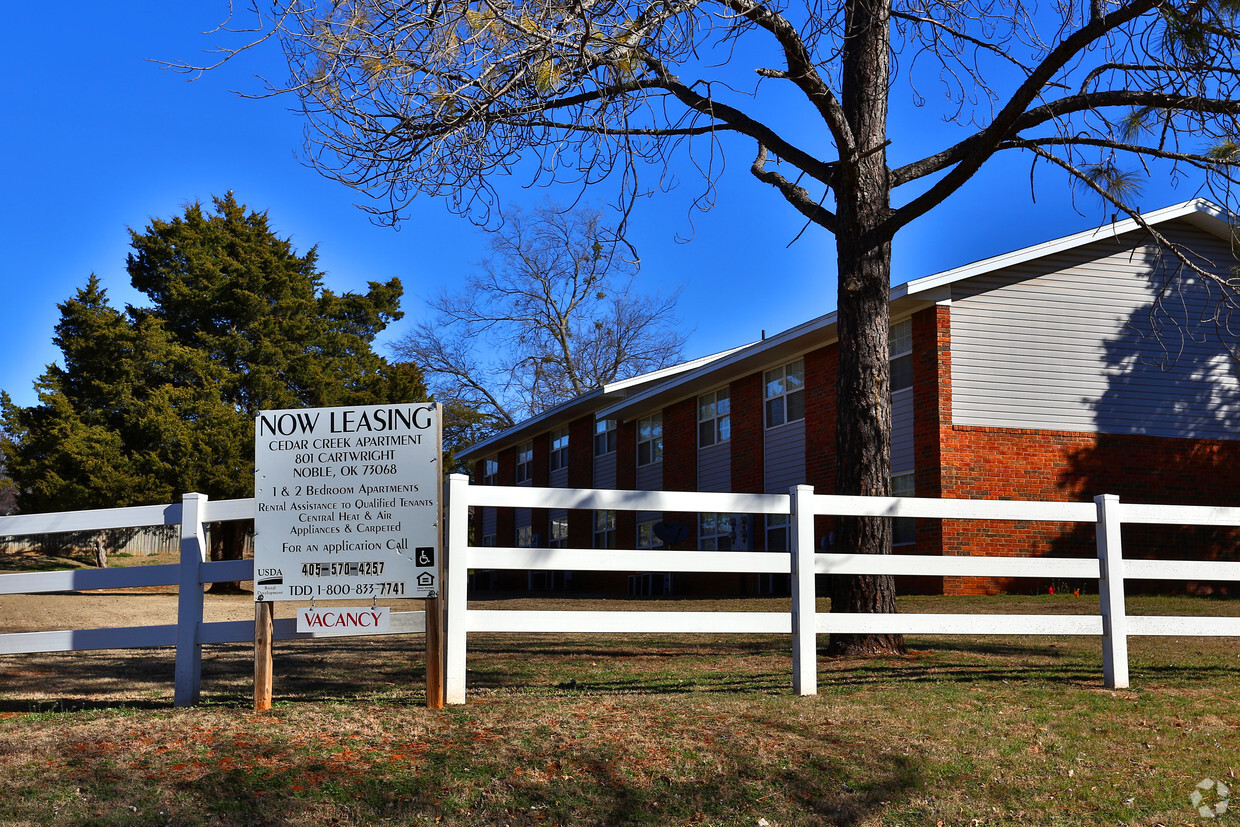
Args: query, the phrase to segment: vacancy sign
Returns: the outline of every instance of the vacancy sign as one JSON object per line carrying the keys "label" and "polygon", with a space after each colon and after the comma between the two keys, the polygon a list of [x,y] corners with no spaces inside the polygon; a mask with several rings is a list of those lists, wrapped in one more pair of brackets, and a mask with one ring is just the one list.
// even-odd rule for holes
{"label": "vacancy sign", "polygon": [[349,608],[302,608],[298,610],[296,628],[299,633],[310,632],[319,635],[336,634],[353,635],[380,634],[389,632],[391,627],[390,607],[351,607]]}
{"label": "vacancy sign", "polygon": [[[256,422],[255,465],[255,601],[340,600],[434,597],[439,591],[441,409],[434,403],[261,411]],[[360,631],[365,624],[387,622],[359,614],[370,610],[348,609],[323,614],[308,631]]]}

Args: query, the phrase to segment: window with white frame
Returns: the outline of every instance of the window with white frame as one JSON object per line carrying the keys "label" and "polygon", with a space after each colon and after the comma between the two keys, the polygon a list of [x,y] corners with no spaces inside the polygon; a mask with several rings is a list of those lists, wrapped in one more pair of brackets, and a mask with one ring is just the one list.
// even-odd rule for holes
{"label": "window with white frame", "polygon": [[497,534],[485,534],[482,538],[482,546],[490,548],[496,547],[497,538]]}
{"label": "window with white frame", "polygon": [[616,420],[606,419],[608,420],[597,420],[595,424],[594,451],[595,457],[616,452]]}
{"label": "window with white frame", "polygon": [[905,319],[891,326],[889,333],[889,352],[892,392],[912,387],[913,379],[912,340],[911,319]]}
{"label": "window with white frame", "polygon": [[594,548],[610,549],[616,547],[616,512],[612,510],[596,510],[594,514],[593,539]]}
{"label": "window with white frame", "polygon": [[637,433],[637,464],[641,466],[661,462],[663,453],[663,431],[662,414],[658,413],[651,416],[639,419]]}
{"label": "window with white frame", "polygon": [[698,397],[698,424],[699,448],[706,447],[729,441],[730,437],[730,397],[728,387]]}
{"label": "window with white frame", "polygon": [[769,428],[804,419],[804,360],[798,360],[782,367],[766,371],[764,375],[764,386],[766,425]]}
{"label": "window with white frame", "polygon": [[568,535],[568,520],[566,516],[551,518],[549,522],[550,535],[549,542],[549,547],[556,548],[562,548],[567,545]]}
{"label": "window with white frame", "polygon": [[498,460],[493,457],[483,460],[482,485],[496,485],[498,474]]}
{"label": "window with white frame", "polygon": [[[898,517],[892,519],[892,545],[909,545],[916,543],[916,528],[915,519],[910,517]],[[893,497],[910,497],[915,496],[914,473],[909,473],[893,475],[891,479],[891,492]]]}
{"label": "window with white frame", "polygon": [[517,450],[516,471],[516,481],[518,484],[532,479],[533,461],[533,445],[531,441],[520,445]]}
{"label": "window with white frame", "polygon": [[534,546],[534,535],[531,525],[518,527],[516,539],[518,548],[530,548]]}
{"label": "window with white frame", "polygon": [[789,551],[789,519],[788,515],[771,514],[766,516],[765,526],[766,532],[766,551]]}
{"label": "window with white frame", "polygon": [[699,549],[704,550],[732,550],[736,542],[739,517],[733,514],[704,513],[699,516]]}
{"label": "window with white frame", "polygon": [[639,522],[637,528],[637,548],[647,549],[660,548],[664,545],[662,541],[655,533],[654,528],[661,520],[651,520]]}
{"label": "window with white frame", "polygon": [[551,436],[549,467],[551,471],[555,471],[567,468],[569,457],[569,432],[566,427],[552,431]]}

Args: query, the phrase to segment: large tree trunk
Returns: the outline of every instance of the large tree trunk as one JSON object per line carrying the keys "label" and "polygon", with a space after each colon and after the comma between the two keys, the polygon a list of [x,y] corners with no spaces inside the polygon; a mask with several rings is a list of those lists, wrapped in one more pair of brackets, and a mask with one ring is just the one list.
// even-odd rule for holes
{"label": "large tree trunk", "polygon": [[[246,521],[213,522],[210,532],[210,560],[215,561],[242,559],[246,534],[250,524]],[[207,592],[214,594],[239,594],[244,593],[239,581],[222,581],[212,583]]]}
{"label": "large tree trunk", "polygon": [[[842,104],[856,144],[847,158],[843,153],[835,189],[837,197],[838,308],[837,451],[836,494],[889,495],[891,415],[888,346],[891,237],[879,229],[890,213],[890,186],[885,154],[886,135],[890,0],[849,0],[846,10],[846,36],[842,62]],[[889,576],[835,576],[831,583],[832,612],[895,612],[895,581]],[[843,552],[877,554],[891,552],[890,518],[839,518],[836,522],[837,545]],[[831,636],[829,650],[834,654],[904,652],[902,635],[836,635]]]}

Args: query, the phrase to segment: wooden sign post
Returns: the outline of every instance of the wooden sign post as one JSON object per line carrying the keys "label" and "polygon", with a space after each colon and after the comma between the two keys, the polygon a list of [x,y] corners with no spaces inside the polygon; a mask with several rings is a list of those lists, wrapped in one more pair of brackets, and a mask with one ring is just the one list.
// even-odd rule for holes
{"label": "wooden sign post", "polygon": [[269,602],[255,602],[254,676],[254,708],[257,712],[270,710],[272,704],[273,686],[273,669],[274,605]]}
{"label": "wooden sign post", "polygon": [[426,701],[428,709],[437,710],[443,709],[445,705],[442,608],[442,598],[434,597],[425,601],[426,678]]}

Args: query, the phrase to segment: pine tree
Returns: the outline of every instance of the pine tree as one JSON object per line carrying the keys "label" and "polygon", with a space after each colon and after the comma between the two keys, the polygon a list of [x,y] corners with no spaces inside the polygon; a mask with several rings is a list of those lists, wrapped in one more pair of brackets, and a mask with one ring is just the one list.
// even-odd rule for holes
{"label": "pine tree", "polygon": [[[391,364],[372,350],[374,338],[400,315],[400,281],[371,282],[367,294],[336,294],[324,287],[314,248],[302,256],[270,230],[266,214],[247,210],[230,194],[214,200],[213,214],[196,203],[172,221],[153,220],[143,233],[131,232],[133,247],[127,267],[133,286],[151,299],[151,306],[115,309],[95,276],[61,307],[54,340],[62,354],[62,364],[49,365],[36,384],[40,403],[26,409],[0,399],[3,457],[23,511],[47,511],[174,502],[186,491],[199,491],[221,499],[253,496],[253,416],[263,409],[421,401],[427,398],[420,371],[412,364]],[[213,526],[213,558],[239,557],[245,526],[235,523]]]}

